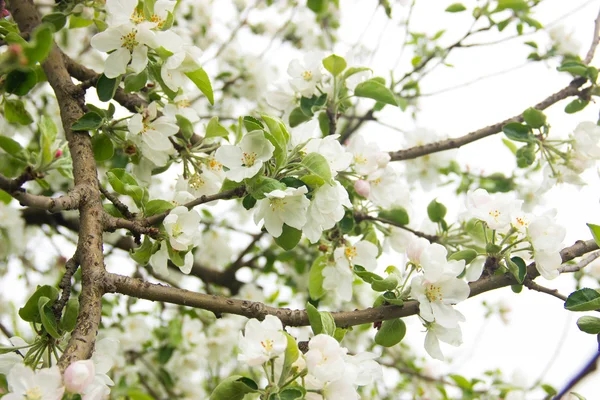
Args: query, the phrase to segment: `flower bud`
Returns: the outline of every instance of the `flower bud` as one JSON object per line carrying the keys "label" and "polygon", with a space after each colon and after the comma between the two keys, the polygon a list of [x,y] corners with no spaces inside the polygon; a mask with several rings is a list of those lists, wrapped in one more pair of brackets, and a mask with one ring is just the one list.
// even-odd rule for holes
{"label": "flower bud", "polygon": [[354,185],[355,192],[362,196],[366,198],[369,196],[370,192],[370,184],[368,181],[362,180],[357,180]]}
{"label": "flower bud", "polygon": [[391,159],[390,154],[386,152],[381,152],[377,153],[376,158],[377,164],[379,168],[384,168],[387,166]]}
{"label": "flower bud", "polygon": [[417,265],[420,265],[420,258],[423,251],[429,244],[427,240],[423,238],[416,238],[411,240],[407,248],[407,255],[410,261]]}
{"label": "flower bud", "polygon": [[95,367],[93,361],[89,360],[80,360],[69,365],[64,373],[64,382],[66,390],[71,393],[82,393],[89,384],[94,380],[95,372]]}
{"label": "flower bud", "polygon": [[55,156],[54,156],[56,159],[61,157],[63,154],[62,150],[58,149],[57,149],[55,153]]}

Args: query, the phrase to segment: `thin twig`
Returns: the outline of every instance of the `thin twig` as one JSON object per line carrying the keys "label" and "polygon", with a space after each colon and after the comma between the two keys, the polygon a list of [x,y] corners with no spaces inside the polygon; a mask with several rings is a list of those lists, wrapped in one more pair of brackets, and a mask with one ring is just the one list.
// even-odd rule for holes
{"label": "thin twig", "polygon": [[132,213],[126,205],[120,201],[120,199],[114,194],[105,189],[102,184],[99,184],[99,188],[101,193],[115,206],[120,213],[128,219],[135,219],[135,213]]}
{"label": "thin twig", "polygon": [[600,257],[600,251],[591,254],[577,263],[575,264],[571,264],[565,265],[559,268],[559,272],[563,273],[568,272],[575,272],[579,271]]}
{"label": "thin twig", "polygon": [[599,11],[595,21],[594,30],[594,34],[591,45],[585,58],[583,62],[585,64],[589,64],[592,60],[594,56],[597,47],[600,40],[600,11]]}
{"label": "thin twig", "polygon": [[355,212],[354,214],[356,221],[368,220],[381,222],[390,225],[394,226],[407,231],[419,237],[424,238],[433,243],[437,242],[439,239],[437,236],[428,234],[414,230],[406,226],[390,220],[383,218],[371,216],[365,213]]}
{"label": "thin twig", "polygon": [[533,290],[551,295],[563,301],[567,301],[567,297],[559,293],[557,289],[551,289],[540,285],[536,283],[531,280],[526,280],[523,282],[524,286],[525,286],[531,290]]}
{"label": "thin twig", "polygon": [[62,291],[60,299],[54,304],[53,308],[53,312],[57,320],[60,320],[62,312],[70,297],[71,285],[71,281],[72,277],[78,269],[79,265],[79,255],[77,249],[75,253],[65,264],[65,272],[58,286]]}

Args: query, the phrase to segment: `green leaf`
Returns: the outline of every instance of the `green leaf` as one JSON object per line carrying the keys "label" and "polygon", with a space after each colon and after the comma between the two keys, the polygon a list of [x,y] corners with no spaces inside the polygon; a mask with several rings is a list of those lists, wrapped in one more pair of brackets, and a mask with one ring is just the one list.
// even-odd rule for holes
{"label": "green leaf", "polygon": [[372,78],[372,79],[359,83],[356,87],[354,91],[354,95],[358,97],[370,98],[382,103],[391,105],[398,106],[398,103],[395,96],[393,92],[378,80],[376,78]]}
{"label": "green leaf", "polygon": [[293,249],[299,242],[302,236],[302,231],[284,224],[283,226],[282,233],[279,237],[274,238],[275,243],[283,249],[288,251]]}
{"label": "green leaf", "polygon": [[79,313],[79,302],[77,298],[70,298],[66,305],[59,325],[62,330],[67,332],[71,332],[74,328],[76,324],[76,320]]}
{"label": "green leaf", "polygon": [[286,387],[286,388],[282,390],[279,394],[279,396],[280,400],[300,400],[304,398],[305,394],[302,387]]}
{"label": "green leaf", "polygon": [[47,14],[42,17],[42,22],[48,23],[52,25],[54,29],[55,32],[60,30],[61,29],[66,25],[67,19],[65,13],[55,12],[53,13]]}
{"label": "green leaf", "polygon": [[403,320],[399,318],[400,319],[388,320],[383,322],[380,329],[376,334],[374,339],[376,343],[382,346],[387,347],[391,347],[399,343],[404,337],[406,333],[406,326]]}
{"label": "green leaf", "polygon": [[266,193],[269,193],[275,190],[285,190],[286,188],[285,184],[281,182],[274,179],[263,176],[258,176],[257,178],[249,181],[247,187],[248,193],[252,195],[256,200],[264,199]]}
{"label": "green leaf", "polygon": [[459,261],[460,260],[464,260],[466,265],[470,263],[477,257],[478,253],[476,250],[470,249],[466,249],[454,253],[449,256],[447,260],[455,260]]}
{"label": "green leaf", "polygon": [[38,123],[38,127],[40,132],[40,138],[39,138],[41,158],[41,165],[47,165],[51,163],[54,158],[53,145],[56,139],[58,131],[57,128],[52,119],[45,115],[42,115]]}
{"label": "green leaf", "polygon": [[397,207],[390,210],[384,210],[378,213],[379,217],[396,223],[400,225],[407,225],[409,222],[409,216],[406,210],[402,207]]}
{"label": "green leaf", "polygon": [[524,10],[530,9],[526,0],[498,0],[498,4],[496,9],[495,12],[501,11],[507,9],[511,9],[515,11]]}
{"label": "green leaf", "polygon": [[194,135],[194,131],[193,124],[186,118],[179,114],[178,113],[175,117],[181,133],[186,140],[188,140]]}
{"label": "green leaf", "polygon": [[332,178],[331,169],[328,162],[325,157],[318,153],[314,152],[306,155],[301,163],[310,173],[322,179],[326,182],[330,182]]}
{"label": "green leaf", "polygon": [[[587,223],[589,224],[587,224],[593,236],[593,238],[598,246],[600,246],[600,226],[598,225]],[[0,145],[1,147],[1,142]]]}
{"label": "green leaf", "polygon": [[311,267],[309,274],[309,294],[311,299],[315,300],[319,299],[325,295],[326,291],[323,287],[323,282],[324,278],[322,274],[323,269],[328,265],[327,256],[323,255],[315,259]]}
{"label": "green leaf", "polygon": [[53,44],[53,26],[49,24],[41,24],[32,32],[31,39],[27,45],[23,49],[29,65],[32,65],[36,63],[41,63],[46,59],[52,48]]}
{"label": "green leaf", "polygon": [[578,319],[577,324],[578,328],[582,331],[586,333],[593,334],[600,334],[600,318],[596,317],[589,316],[585,316]]}
{"label": "green leaf", "polygon": [[255,118],[251,116],[246,116],[243,118],[243,122],[245,129],[246,127],[247,132],[251,132],[255,130],[264,130],[264,126],[262,122],[256,118]]}
{"label": "green leaf", "polygon": [[163,213],[174,208],[174,204],[168,201],[163,200],[159,199],[149,200],[145,205],[145,209],[144,216],[150,216]]}
{"label": "green leaf", "polygon": [[299,355],[299,349],[297,344],[294,338],[286,332],[284,332],[287,340],[287,344],[286,349],[284,353],[284,362],[282,368],[282,372],[280,378],[279,384],[282,385],[287,378],[292,368],[292,364],[298,359]]}
{"label": "green leaf", "polygon": [[311,303],[307,303],[306,309],[310,324],[314,334],[317,335],[323,333],[332,336],[335,332],[335,322],[332,315],[328,312],[319,312]]}
{"label": "green leaf", "polygon": [[124,84],[124,89],[126,93],[130,93],[139,91],[146,86],[148,78],[148,73],[146,69],[145,69],[137,75],[131,74],[125,77]]}
{"label": "green leaf", "polygon": [[12,200],[12,196],[3,190],[0,190],[0,202],[2,202],[4,204],[9,204]]}
{"label": "green leaf", "polygon": [[238,375],[233,375],[221,381],[210,395],[209,400],[243,400],[246,394],[257,392],[258,388],[257,384],[251,379]]}
{"label": "green leaf", "polygon": [[280,119],[268,116],[263,114],[261,117],[265,122],[270,133],[276,141],[283,149],[287,149],[287,145],[290,139],[290,135],[286,128],[284,123]]}
{"label": "green leaf", "polygon": [[326,112],[324,111],[320,113],[319,112],[318,119],[319,127],[323,136],[328,136],[330,132],[330,129],[329,118]]}
{"label": "green leaf", "polygon": [[531,107],[523,112],[523,117],[526,123],[530,126],[535,129],[540,128],[546,124],[546,116],[543,112]]}
{"label": "green leaf", "polygon": [[108,160],[112,158],[114,154],[114,147],[111,139],[107,135],[101,134],[97,134],[92,137],[92,144],[94,156],[94,159],[99,162]]}
{"label": "green leaf", "polygon": [[134,200],[137,206],[141,208],[147,200],[148,195],[147,190],[139,186],[134,177],[127,173],[124,169],[119,168],[115,168],[107,172],[107,177],[110,184],[117,193],[129,196]]}
{"label": "green leaf", "polygon": [[346,80],[349,77],[358,73],[365,71],[372,71],[371,68],[365,67],[349,67],[344,73],[342,77],[342,80]]}
{"label": "green leaf", "polygon": [[217,116],[215,116],[210,119],[206,129],[205,138],[221,137],[228,138],[229,132],[225,127],[220,124]]}
{"label": "green leaf", "polygon": [[293,128],[303,123],[312,119],[312,117],[308,116],[304,113],[300,107],[295,107],[291,112],[288,119],[289,125]]}
{"label": "green leaf", "polygon": [[384,278],[372,272],[366,270],[364,267],[360,266],[354,266],[354,271],[359,278],[360,278],[365,282],[371,284],[376,281],[380,281],[384,279]]}
{"label": "green leaf", "polygon": [[69,21],[69,29],[74,29],[87,27],[91,25],[96,21],[92,20],[75,15],[71,15]]}
{"label": "green leaf", "polygon": [[23,68],[21,69],[16,69],[9,72],[6,76],[5,80],[4,89],[6,93],[10,93],[14,94],[18,96],[23,96],[27,94],[38,82],[38,78],[37,74],[34,69],[30,68]]}
{"label": "green leaf", "polygon": [[565,303],[565,308],[570,311],[591,311],[596,310],[600,308],[600,293],[593,289],[587,288],[583,288],[570,294],[567,299]]}
{"label": "green leaf", "polygon": [[447,208],[441,203],[434,199],[429,204],[427,208],[428,217],[432,222],[439,223],[443,221],[447,211]]}
{"label": "green leaf", "polygon": [[186,72],[185,74],[198,88],[207,98],[211,105],[214,105],[214,96],[212,86],[209,78],[204,69],[200,67],[196,70],[191,72]]}
{"label": "green leaf", "polygon": [[558,67],[557,70],[563,72],[568,72],[575,76],[588,77],[588,67],[584,64],[580,62],[574,62],[570,61],[572,62],[567,62]]}
{"label": "green leaf", "polygon": [[464,390],[472,390],[473,384],[470,383],[467,379],[460,375],[454,374],[450,374],[449,376],[457,385],[459,387]]}
{"label": "green leaf", "polygon": [[29,113],[25,108],[25,106],[23,102],[19,100],[12,100],[4,99],[4,115],[7,121],[11,123],[15,123],[23,125],[28,125],[32,123],[33,119]]}
{"label": "green leaf", "polygon": [[100,115],[95,112],[89,112],[80,117],[72,126],[72,130],[77,131],[82,131],[95,130],[101,127],[103,123],[104,119]]}
{"label": "green leaf", "polygon": [[505,145],[513,154],[514,155],[516,155],[517,151],[518,150],[516,145],[511,141],[503,138],[502,141]]}
{"label": "green leaf", "polygon": [[530,127],[517,122],[513,122],[505,125],[502,129],[506,136],[510,139],[515,141],[524,142],[533,142],[537,139],[531,134],[531,129]]}
{"label": "green leaf", "polygon": [[588,100],[578,98],[572,101],[568,104],[566,106],[564,111],[569,114],[572,114],[582,110],[589,104]]}
{"label": "green leaf", "polygon": [[322,13],[326,11],[328,7],[329,0],[307,0],[306,4],[308,8],[317,14],[318,14]]}
{"label": "green leaf", "polygon": [[57,325],[56,318],[49,303],[53,302],[50,298],[43,296],[38,299],[38,310],[41,320],[41,322],[47,333],[51,335],[54,339],[60,339],[62,335],[59,334]]}
{"label": "green leaf", "polygon": [[132,388],[131,388],[127,390],[127,397],[131,399],[132,400],[155,400],[155,398],[149,395],[138,389]]}
{"label": "green leaf", "polygon": [[26,150],[22,148],[20,144],[11,138],[4,136],[0,135],[0,148],[4,150],[8,155],[24,162],[28,162],[28,156]]}
{"label": "green leaf", "polygon": [[518,257],[513,257],[509,260],[517,266],[517,268],[516,272],[511,270],[519,283],[523,283],[524,280],[527,272],[527,266],[525,262],[522,258]]}
{"label": "green leaf", "polygon": [[39,322],[39,317],[38,300],[42,297],[49,298],[53,303],[58,298],[59,294],[58,289],[52,286],[45,285],[43,286],[38,286],[37,290],[31,296],[23,307],[19,309],[19,315],[24,321],[29,322]]}
{"label": "green leaf", "polygon": [[99,100],[105,102],[109,101],[113,98],[116,91],[119,85],[120,81],[120,77],[114,78],[107,78],[103,73],[98,80],[96,86],[97,93]]}
{"label": "green leaf", "polygon": [[467,8],[461,3],[453,3],[445,9],[446,12],[453,13],[461,12],[466,10]]}
{"label": "green leaf", "polygon": [[549,396],[553,396],[557,394],[557,392],[555,388],[550,385],[546,384],[542,384],[541,387]]}
{"label": "green leaf", "polygon": [[398,280],[396,276],[392,275],[391,275],[383,279],[379,280],[375,280],[371,283],[371,287],[374,291],[381,292],[390,291],[395,289],[398,285]]}
{"label": "green leaf", "polygon": [[255,205],[257,201],[252,195],[248,194],[243,198],[242,203],[243,207],[247,210],[248,210],[252,209]]}
{"label": "green leaf", "polygon": [[576,397],[579,400],[585,400],[587,399],[583,396],[575,392],[569,392],[569,395],[572,396]]}
{"label": "green leaf", "polygon": [[345,70],[347,66],[347,64],[344,58],[336,55],[337,54],[333,54],[323,59],[322,63],[326,70],[330,72],[334,77],[337,76]]}

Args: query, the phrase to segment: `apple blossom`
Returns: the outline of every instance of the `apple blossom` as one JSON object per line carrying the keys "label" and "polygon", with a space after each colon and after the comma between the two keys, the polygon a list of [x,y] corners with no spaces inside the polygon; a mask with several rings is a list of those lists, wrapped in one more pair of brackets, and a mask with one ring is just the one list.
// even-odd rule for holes
{"label": "apple blossom", "polygon": [[164,228],[169,238],[169,243],[174,250],[181,251],[189,251],[191,246],[197,245],[200,235],[199,227],[200,223],[200,216],[197,211],[192,209],[190,210],[183,206],[179,206],[172,209],[163,221]]}
{"label": "apple blossom", "polygon": [[306,153],[310,153],[315,152],[323,156],[329,164],[333,178],[337,175],[338,171],[344,171],[349,167],[352,161],[352,154],[348,153],[341,145],[338,140],[339,135],[329,135],[322,139],[313,139],[309,141],[305,147]]}
{"label": "apple blossom", "polygon": [[344,207],[350,208],[351,204],[347,193],[345,189],[337,180],[333,186],[326,184],[323,185],[313,192],[313,197],[307,211],[307,220],[302,229],[304,233],[311,243],[317,242],[320,238],[323,231],[331,228],[339,221],[343,218],[345,211]]}
{"label": "apple blossom", "polygon": [[432,358],[444,361],[444,356],[441,350],[439,343],[441,341],[456,347],[460,346],[462,343],[462,332],[460,326],[457,326],[450,328],[445,327],[437,323],[428,324],[424,347],[427,352]]}
{"label": "apple blossom", "polygon": [[255,319],[250,319],[246,324],[244,334],[240,334],[239,343],[240,353],[237,360],[245,362],[250,366],[258,366],[278,356],[284,352],[287,346],[287,338],[283,332],[283,328],[280,320],[276,316],[267,315],[261,323]]}
{"label": "apple blossom", "polygon": [[312,52],[314,53],[307,53],[304,57],[303,62],[300,62],[297,58],[291,61],[288,67],[287,72],[290,77],[289,81],[291,86],[304,97],[310,97],[316,92],[316,87],[320,84],[322,77],[322,57],[320,53]]}
{"label": "apple blossom", "polygon": [[73,393],[82,393],[85,388],[94,381],[95,371],[94,361],[90,360],[80,360],[70,364],[66,369],[64,373],[64,380],[66,391]]}
{"label": "apple blossom", "polygon": [[356,181],[355,180],[354,187],[355,191],[361,196],[368,198],[368,197],[370,193],[370,185],[369,181],[360,179]]}
{"label": "apple blossom", "polygon": [[363,240],[361,240],[353,245],[351,244],[336,248],[334,252],[334,259],[336,264],[343,268],[347,268],[352,269],[353,266],[357,265],[361,266],[370,271],[373,271],[377,265],[378,248],[373,243]]}
{"label": "apple blossom", "polygon": [[272,156],[275,148],[271,143],[264,135],[263,131],[257,130],[251,132],[244,136],[238,145],[223,145],[216,151],[215,158],[221,164],[229,169],[225,174],[228,179],[236,182],[240,182],[247,178],[250,178],[256,175],[262,167],[264,162],[269,160]]}
{"label": "apple blossom", "polygon": [[354,275],[353,271],[349,268],[338,263],[329,263],[322,269],[323,283],[323,288],[333,293],[343,301],[350,301],[352,298]]}
{"label": "apple blossom", "polygon": [[10,371],[7,376],[7,380],[9,393],[2,397],[6,400],[24,400],[28,399],[51,400],[61,400],[65,389],[62,382],[62,377],[58,365],[50,368],[45,368],[34,371],[30,368],[21,364],[16,364]]}
{"label": "apple blossom", "polygon": [[287,188],[284,190],[277,189],[265,194],[266,198],[257,201],[256,210],[254,216],[254,220],[257,225],[263,219],[266,230],[274,237],[279,237],[282,233],[284,224],[297,229],[302,229],[307,220],[307,212],[310,202],[306,197],[307,189],[305,185],[298,188]]}
{"label": "apple blossom", "polygon": [[494,230],[507,228],[510,224],[514,215],[520,212],[523,200],[514,200],[506,195],[500,194],[491,195],[484,189],[477,189],[468,193],[466,202],[467,210],[471,216],[484,222],[489,228]]}

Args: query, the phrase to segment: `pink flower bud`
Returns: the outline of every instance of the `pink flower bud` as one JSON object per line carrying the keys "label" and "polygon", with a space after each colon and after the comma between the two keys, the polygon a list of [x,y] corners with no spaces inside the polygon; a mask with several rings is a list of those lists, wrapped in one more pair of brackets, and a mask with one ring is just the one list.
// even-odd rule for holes
{"label": "pink flower bud", "polygon": [[64,373],[64,382],[66,390],[71,393],[82,393],[87,387],[87,386],[93,382],[95,375],[95,367],[93,361],[89,360],[81,360],[73,363],[68,366]]}
{"label": "pink flower bud", "polygon": [[55,158],[60,158],[63,154],[62,150],[58,149],[57,149],[55,153]]}
{"label": "pink flower bud", "polygon": [[370,184],[368,181],[362,180],[357,180],[354,185],[354,188],[357,193],[362,196],[366,198],[369,196],[370,192]]}

